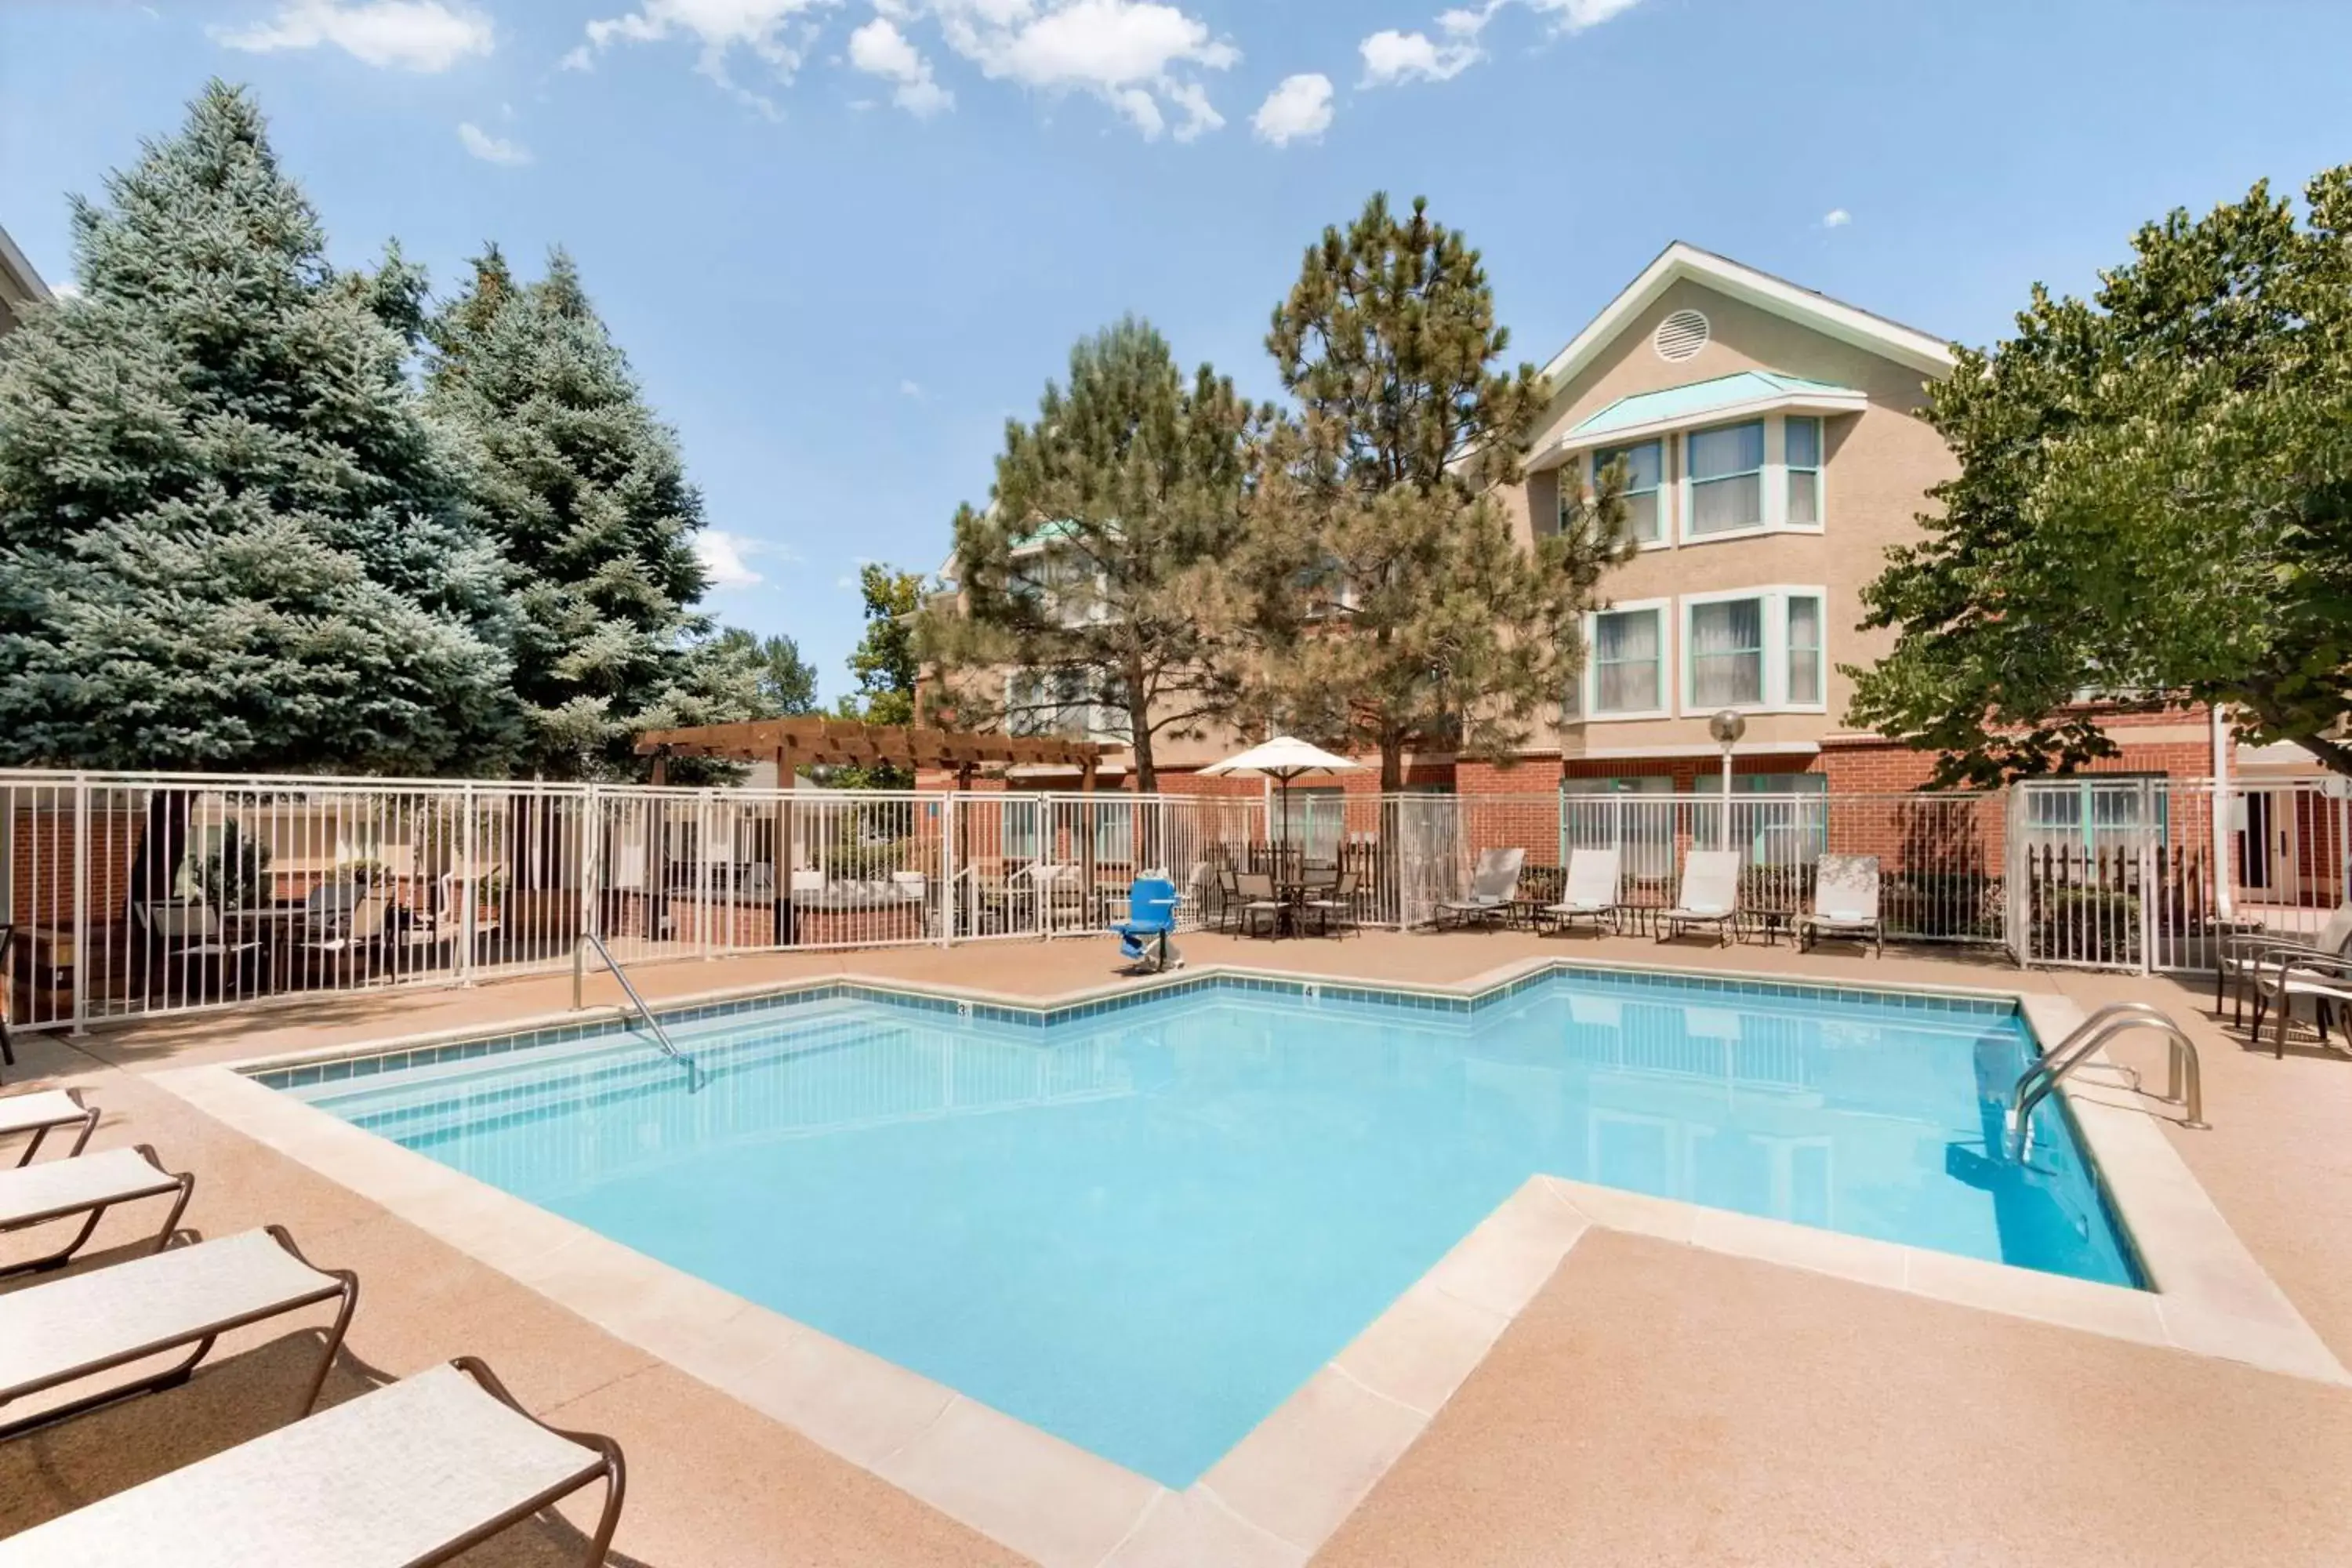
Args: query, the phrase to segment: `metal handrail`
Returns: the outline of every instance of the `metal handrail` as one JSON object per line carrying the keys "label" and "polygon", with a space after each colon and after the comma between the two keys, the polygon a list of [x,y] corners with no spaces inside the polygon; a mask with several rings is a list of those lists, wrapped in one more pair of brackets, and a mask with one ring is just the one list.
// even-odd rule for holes
{"label": "metal handrail", "polygon": [[581,1010],[584,1005],[585,956],[592,948],[617,980],[627,997],[653,1036],[661,1050],[673,1059],[691,1062],[681,1053],[599,936],[583,932],[575,945],[573,970],[573,1010]]}
{"label": "metal handrail", "polygon": [[2201,1067],[2195,1041],[2160,1009],[2147,1002],[2122,1002],[2102,1007],[2021,1074],[2011,1091],[2010,1117],[2013,1156],[2021,1158],[2031,1149],[2032,1110],[2106,1039],[2133,1028],[2151,1028],[2168,1039],[2168,1084],[2165,1100],[2184,1106],[2183,1127],[2200,1130],[2210,1127],[2202,1117]]}

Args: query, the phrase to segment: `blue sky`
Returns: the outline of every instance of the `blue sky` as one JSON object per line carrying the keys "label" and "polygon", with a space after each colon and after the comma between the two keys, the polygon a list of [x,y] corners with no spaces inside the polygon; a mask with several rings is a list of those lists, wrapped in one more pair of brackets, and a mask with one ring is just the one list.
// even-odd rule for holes
{"label": "blue sky", "polygon": [[0,10],[0,221],[52,280],[69,275],[65,194],[91,194],[214,73],[256,89],[282,156],[324,213],[338,260],[362,263],[394,236],[444,284],[489,238],[526,263],[563,244],[682,443],[724,548],[712,609],[729,622],[796,635],[835,694],[857,629],[856,563],[937,566],[958,500],[983,498],[1006,415],[1027,412],[1076,337],[1131,310],[1262,396],[1276,392],[1262,336],[1307,243],[1377,189],[1420,195],[1483,248],[1518,355],[1543,362],[1671,238],[1698,243],[1924,329],[1979,344],[2000,333],[2034,279],[2082,291],[2140,221],[2178,205],[2201,210],[2265,175],[2288,186],[2352,153],[2352,5],[1679,0],[9,0]]}

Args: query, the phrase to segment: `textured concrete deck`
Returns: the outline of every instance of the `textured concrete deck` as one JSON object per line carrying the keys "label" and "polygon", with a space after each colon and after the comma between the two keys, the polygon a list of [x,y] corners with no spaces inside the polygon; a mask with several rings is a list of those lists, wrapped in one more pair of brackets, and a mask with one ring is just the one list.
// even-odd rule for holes
{"label": "textured concrete deck", "polygon": [[[1318,1556],[1317,1562],[2327,1563],[2352,1561],[2352,1393],[2168,1350],[2101,1338],[1648,1237],[1590,1235]],[[619,1437],[633,1470],[619,1552],[640,1564],[1018,1561],[863,1469],[611,1336],[367,1202],[139,1081],[144,1071],[545,1014],[569,1005],[569,976],[341,1001],[241,1018],[190,1018],[67,1040],[26,1040],[20,1074],[82,1083],[109,1111],[98,1144],[151,1142],[200,1179],[187,1223],[210,1236],[280,1221],[322,1266],[359,1268],[362,1297],[331,1398],[464,1352],[483,1354],[539,1415]],[[2352,1060],[2299,1047],[2280,1063],[2211,1026],[2198,994],[2159,980],[2021,973],[1938,954],[1865,956],[1508,935],[1374,935],[1341,942],[1191,941],[1192,958],[1389,981],[1458,982],[1530,953],[2066,994],[2084,1005],[2147,995],[2189,1024],[2203,1047],[2210,1132],[2166,1131],[2242,1237],[2331,1349],[2352,1361]],[[0,1534],[222,1447],[286,1416],[301,1351],[253,1332],[249,1349],[177,1390],[0,1447]],[[1112,963],[1107,942],[1074,942],[679,963],[636,973],[650,997],[840,972],[1040,995],[1102,984]],[[467,1562],[553,1562],[563,1529],[551,1523],[486,1547]],[[2126,1042],[2116,1055],[2158,1076],[2160,1049]]]}

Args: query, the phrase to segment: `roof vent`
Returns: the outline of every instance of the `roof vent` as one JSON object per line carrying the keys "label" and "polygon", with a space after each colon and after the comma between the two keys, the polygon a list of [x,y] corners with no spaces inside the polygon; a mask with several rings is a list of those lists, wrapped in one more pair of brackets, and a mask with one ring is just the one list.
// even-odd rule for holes
{"label": "roof vent", "polygon": [[1686,309],[1672,312],[1661,321],[1654,335],[1654,347],[1660,358],[1670,363],[1681,363],[1693,358],[1707,345],[1712,329],[1707,318],[1698,310]]}

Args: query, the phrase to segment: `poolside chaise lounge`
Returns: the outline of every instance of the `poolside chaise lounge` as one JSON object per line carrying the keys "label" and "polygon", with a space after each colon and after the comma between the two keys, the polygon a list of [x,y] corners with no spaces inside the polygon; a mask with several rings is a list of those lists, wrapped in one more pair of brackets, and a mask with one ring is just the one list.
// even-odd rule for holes
{"label": "poolside chaise lounge", "polygon": [[604,1563],[624,1499],[624,1456],[611,1438],[551,1428],[523,1411],[485,1364],[468,1356],[388,1385],[1,1541],[0,1568],[262,1568],[266,1565],[333,1564],[335,1568],[413,1568],[443,1563],[602,1479],[608,1489],[583,1562]]}
{"label": "poolside chaise lounge", "polygon": [[2298,955],[2323,958],[2341,957],[2352,949],[2352,900],[2348,900],[2334,911],[2317,932],[2309,940],[2267,931],[2244,932],[2221,938],[2216,951],[2214,1006],[2217,1016],[2223,1005],[2225,985],[2234,992],[2233,1010],[2240,1023],[2243,1023],[2248,985],[2265,971],[2275,971],[2284,958]]}
{"label": "poolside chaise lounge", "polygon": [[61,1249],[32,1259],[0,1266],[0,1277],[63,1266],[88,1241],[109,1207],[151,1197],[172,1195],[175,1198],[156,1234],[152,1250],[160,1250],[172,1236],[187,1204],[195,1179],[191,1173],[172,1173],[163,1171],[151,1146],[141,1145],[0,1171],[0,1234],[79,1215],[88,1216],[78,1234]]}
{"label": "poolside chaise lounge", "polygon": [[1815,868],[1814,910],[1798,920],[1798,944],[1801,952],[1824,937],[1848,938],[1871,943],[1875,954],[1883,956],[1883,931],[1880,860],[1876,856],[1821,855]]}
{"label": "poolside chaise lounge", "polygon": [[1728,945],[1738,916],[1738,892],[1742,856],[1738,850],[1692,850],[1686,856],[1675,906],[1656,915],[1656,941],[1664,942],[1694,927],[1713,926],[1718,933],[1721,945]]}
{"label": "poolside chaise lounge", "polygon": [[310,1411],[342,1340],[356,1301],[357,1278],[349,1270],[320,1270],[303,1258],[286,1230],[276,1227],[187,1245],[0,1296],[0,1406],[165,1352],[194,1347],[170,1369],[127,1386],[112,1388],[1,1425],[0,1436],[8,1436],[117,1400],[184,1384],[223,1332],[331,1300],[341,1303],[298,1414]]}
{"label": "poolside chaise lounge", "polygon": [[1583,847],[1572,850],[1560,900],[1541,909],[1538,918],[1563,933],[1580,919],[1592,921],[1597,933],[1604,925],[1613,928],[1621,915],[1622,856],[1620,850]]}
{"label": "poolside chaise lounge", "polygon": [[1436,910],[1437,923],[1441,926],[1484,923],[1507,916],[1516,893],[1527,851],[1521,847],[1483,849],[1473,870],[1468,896],[1439,903]]}
{"label": "poolside chaise lounge", "polygon": [[17,1167],[29,1165],[52,1131],[79,1125],[80,1130],[66,1157],[79,1156],[100,1121],[100,1109],[83,1104],[79,1089],[44,1090],[0,1097],[0,1139],[31,1134],[16,1163]]}

